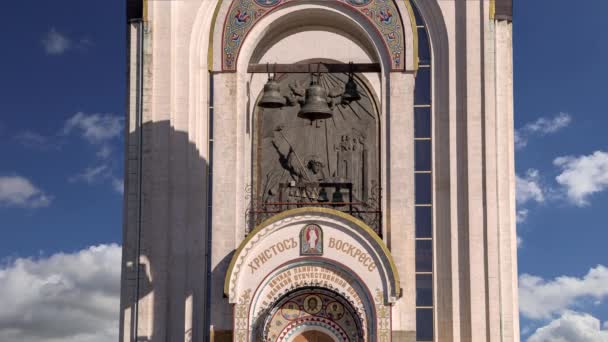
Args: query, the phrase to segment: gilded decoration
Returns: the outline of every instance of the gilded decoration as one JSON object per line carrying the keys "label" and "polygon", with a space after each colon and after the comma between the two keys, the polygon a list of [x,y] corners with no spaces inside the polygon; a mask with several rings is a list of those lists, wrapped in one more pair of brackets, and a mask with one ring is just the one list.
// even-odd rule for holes
{"label": "gilded decoration", "polygon": [[246,289],[241,295],[238,302],[235,306],[234,313],[234,317],[235,341],[244,342],[248,340],[248,311],[251,300],[251,289]]}
{"label": "gilded decoration", "polygon": [[376,299],[375,297],[376,305],[376,309],[378,332],[378,341],[382,342],[386,342],[390,341],[391,331],[391,307],[383,305],[384,294],[382,290],[376,288]]}
{"label": "gilded decoration", "polygon": [[317,327],[332,335],[337,341],[364,341],[364,331],[361,320],[355,309],[341,296],[331,291],[315,288],[311,288],[294,292],[276,303],[274,308],[263,322],[263,332],[256,334],[266,341],[286,341],[302,333],[302,330]]}
{"label": "gilded decoration", "polygon": [[[224,23],[222,49],[222,71],[235,71],[237,58],[244,39],[255,24],[268,13],[295,0],[233,0]],[[384,44],[391,57],[391,70],[403,70],[404,66],[403,58],[405,54],[404,32],[399,12],[393,0],[334,0],[345,6],[351,7],[361,13],[375,28],[381,36]]]}

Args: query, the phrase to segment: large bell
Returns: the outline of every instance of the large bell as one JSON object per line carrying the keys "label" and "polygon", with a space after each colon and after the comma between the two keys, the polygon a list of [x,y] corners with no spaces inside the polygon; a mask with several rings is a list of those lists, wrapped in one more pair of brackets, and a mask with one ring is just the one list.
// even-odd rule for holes
{"label": "large bell", "polygon": [[349,79],[345,85],[345,90],[342,96],[342,102],[346,104],[350,103],[354,101],[358,101],[362,98],[357,88],[357,84],[352,76],[350,76]]}
{"label": "large bell", "polygon": [[320,119],[327,119],[333,117],[332,109],[329,108],[326,90],[321,86],[315,83],[314,83],[306,90],[305,97],[305,102],[298,114],[298,117],[312,121]]}
{"label": "large bell", "polygon": [[264,108],[280,108],[285,106],[286,102],[285,98],[281,95],[280,90],[280,86],[278,82],[273,79],[269,79],[267,83],[264,86],[264,90],[263,95],[261,99],[257,105]]}

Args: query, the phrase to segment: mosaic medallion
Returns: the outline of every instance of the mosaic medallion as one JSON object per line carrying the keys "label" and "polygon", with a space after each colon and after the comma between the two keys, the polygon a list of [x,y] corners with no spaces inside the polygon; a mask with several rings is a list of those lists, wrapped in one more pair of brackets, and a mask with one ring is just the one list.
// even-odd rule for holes
{"label": "mosaic medallion", "polygon": [[321,311],[323,303],[319,297],[315,295],[311,295],[311,296],[306,297],[304,301],[304,310],[309,314],[315,315]]}
{"label": "mosaic medallion", "polygon": [[276,5],[280,3],[283,0],[254,0],[255,3],[261,6],[266,7],[271,7]]}
{"label": "mosaic medallion", "polygon": [[369,4],[372,0],[348,0],[346,1],[352,5],[357,6],[364,6]]}
{"label": "mosaic medallion", "polygon": [[326,317],[333,320],[340,320],[344,315],[344,306],[335,300],[334,302],[329,303],[326,308]]}
{"label": "mosaic medallion", "polygon": [[297,303],[293,302],[287,302],[281,309],[281,314],[283,318],[290,321],[296,319],[300,317],[302,313],[300,307]]}

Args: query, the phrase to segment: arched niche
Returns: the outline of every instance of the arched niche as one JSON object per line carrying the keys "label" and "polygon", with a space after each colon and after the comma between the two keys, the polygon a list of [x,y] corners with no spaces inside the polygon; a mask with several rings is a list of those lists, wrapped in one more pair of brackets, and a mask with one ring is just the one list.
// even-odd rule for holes
{"label": "arched niche", "polygon": [[[388,99],[389,95],[387,91],[391,70],[389,53],[383,47],[382,39],[376,30],[363,18],[360,12],[337,1],[293,1],[266,14],[248,33],[240,49],[235,75],[231,86],[235,91],[235,105],[237,136],[236,148],[242,158],[237,170],[237,191],[244,191],[236,196],[240,198],[247,198],[246,190],[253,184],[252,174],[253,156],[253,124],[256,99],[266,81],[266,74],[251,74],[247,72],[249,64],[269,59],[274,48],[290,36],[276,33],[283,30],[282,25],[297,30],[289,23],[296,20],[305,30],[290,31],[295,34],[306,32],[321,32],[330,36],[344,38],[353,49],[357,49],[361,52],[360,57],[380,64],[382,72],[361,75],[369,80],[370,88],[378,99],[380,136],[384,136],[386,129],[386,121],[383,117],[387,111]],[[324,54],[320,49],[317,58],[336,60],[336,56],[329,51]],[[237,226],[244,229],[237,234],[245,235],[246,217],[237,218]],[[319,19],[322,22],[335,21],[340,23],[339,27],[323,25],[321,28],[318,24]],[[245,214],[247,203],[237,203],[237,211]],[[286,55],[272,57],[277,64],[286,61]],[[385,150],[384,140],[380,139],[380,149]],[[385,162],[385,157],[381,155],[380,165]],[[317,20],[317,24],[310,20],[311,16]],[[382,176],[380,182],[385,182],[386,177]],[[386,184],[382,183],[379,188],[386,188]],[[224,76],[225,80],[231,76]],[[348,59],[339,62],[348,62]]]}
{"label": "arched niche", "polygon": [[[241,45],[236,63],[237,87],[243,84],[247,85],[248,89],[237,90],[239,96],[243,95],[248,98],[248,114],[252,111],[255,102],[252,98],[256,97],[266,80],[266,75],[254,74],[247,74],[247,69],[250,63],[294,63],[309,59],[323,59],[346,63],[350,62],[379,63],[382,69],[381,73],[364,73],[382,104],[387,74],[392,70],[390,53],[385,47],[380,33],[365,18],[361,13],[348,6],[341,5],[339,1],[308,1],[306,2],[287,2],[262,18],[251,29]],[[215,57],[222,57],[216,53]]]}

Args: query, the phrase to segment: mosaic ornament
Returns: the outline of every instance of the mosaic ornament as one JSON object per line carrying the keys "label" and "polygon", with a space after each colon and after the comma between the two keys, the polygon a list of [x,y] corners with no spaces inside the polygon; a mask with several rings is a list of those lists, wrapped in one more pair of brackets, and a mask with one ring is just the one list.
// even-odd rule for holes
{"label": "mosaic ornament", "polygon": [[[255,24],[264,16],[274,10],[295,0],[233,0],[224,23],[224,35],[222,45],[222,71],[236,71],[236,59],[239,54],[243,40]],[[371,22],[381,36],[385,46],[390,54],[392,70],[403,70],[404,66],[402,59],[405,47],[404,42],[404,34],[401,17],[394,0],[335,0],[355,9]]]}

